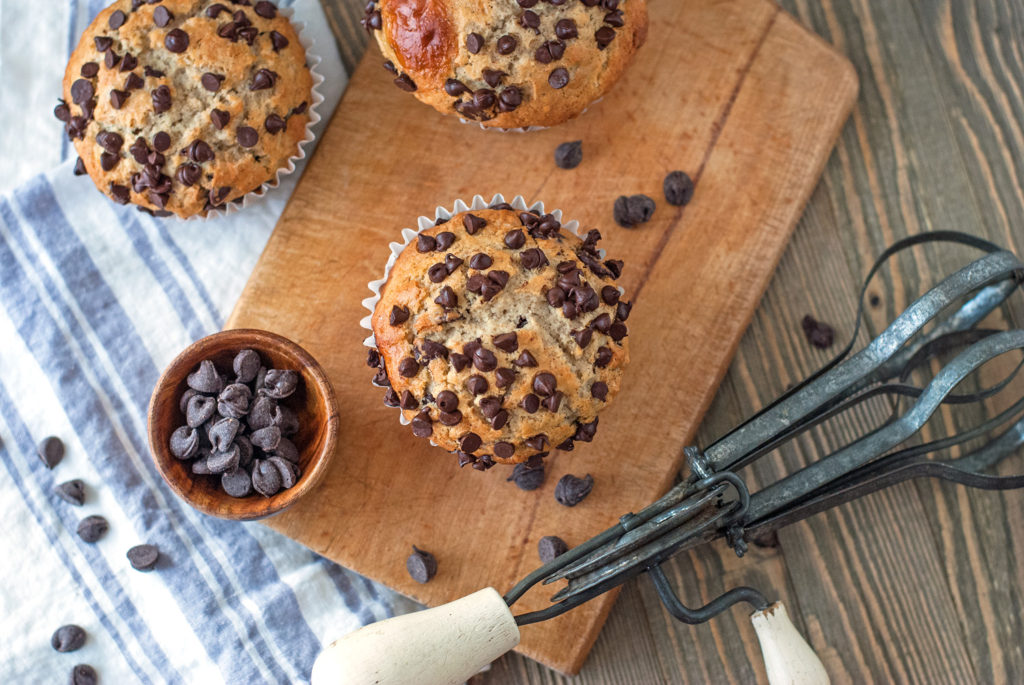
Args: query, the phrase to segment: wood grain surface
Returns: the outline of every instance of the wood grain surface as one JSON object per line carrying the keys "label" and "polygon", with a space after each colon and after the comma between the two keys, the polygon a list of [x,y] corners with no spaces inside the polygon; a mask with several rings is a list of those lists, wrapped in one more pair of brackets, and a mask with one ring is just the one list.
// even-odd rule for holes
{"label": "wood grain surface", "polygon": [[[335,384],[341,415],[338,452],[319,490],[266,524],[347,566],[432,606],[490,585],[504,591],[539,564],[535,547],[542,536],[556,534],[576,545],[662,494],[671,483],[732,355],[818,177],[857,92],[849,62],[767,0],[694,1],[653,3],[649,41],[617,88],[582,118],[558,128],[524,135],[483,131],[432,111],[392,86],[374,48],[364,57],[227,326],[267,328],[293,339],[318,358]],[[525,494],[506,482],[501,468],[485,474],[457,469],[455,458],[413,437],[370,385],[359,326],[366,283],[379,276],[391,241],[420,214],[432,214],[435,205],[497,192],[541,200],[605,234],[602,246],[627,264],[621,283],[635,304],[629,323],[632,363],[616,402],[603,414],[596,442],[548,459],[548,481],[541,490]],[[578,671],[615,599],[612,592],[558,619],[525,628],[519,651],[565,673]],[[684,211],[662,202],[652,221],[632,232],[611,222],[612,203],[619,194],[644,192],[661,200],[661,179],[672,169],[686,169],[696,181],[697,195]],[[585,503],[567,510],[552,499],[554,483],[565,473],[592,474],[598,485]],[[411,581],[402,564],[414,543],[439,559],[439,576],[424,586]],[[552,150],[565,139],[583,139],[585,162],[571,173],[554,168]],[[516,611],[537,609],[547,603],[547,588],[521,599]]]}
{"label": "wood grain surface", "polygon": [[[836,324],[841,336],[851,332],[855,287],[878,252],[898,238],[924,230],[950,228],[973,232],[1024,253],[1024,56],[1024,3],[1019,0],[781,0],[784,7],[850,58],[861,81],[859,101],[697,436],[703,445],[710,442],[823,362],[827,354],[808,348],[799,331],[800,318],[808,311]],[[1019,493],[983,493],[923,481],[879,493],[783,531],[774,549],[753,548],[741,561],[721,546],[709,547],[678,557],[665,567],[685,599],[695,603],[737,584],[751,584],[779,595],[825,661],[834,683],[891,682],[1016,683],[1024,681],[1024,497]],[[579,676],[571,681],[519,655],[508,655],[477,679],[482,683],[749,683],[765,681],[755,638],[743,609],[736,609],[704,626],[679,625],[665,612],[646,578],[627,583]],[[886,273],[875,289],[881,305],[868,311],[869,334],[875,334],[917,291],[967,255],[920,250],[901,262],[898,277]],[[821,457],[844,438],[871,425],[877,414],[860,416],[765,459],[755,475],[769,480],[788,466]],[[359,56],[367,38],[357,23],[363,9],[359,0],[323,0],[344,55]],[[1006,472],[1022,470],[1019,456]]]}

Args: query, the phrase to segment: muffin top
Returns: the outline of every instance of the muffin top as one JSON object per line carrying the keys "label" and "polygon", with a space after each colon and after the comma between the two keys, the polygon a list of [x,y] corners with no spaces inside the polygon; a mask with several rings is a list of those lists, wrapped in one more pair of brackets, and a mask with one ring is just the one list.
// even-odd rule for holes
{"label": "muffin top", "polygon": [[508,128],[556,125],[580,114],[589,104],[603,95],[617,80],[640,45],[645,41],[647,26],[646,0],[443,0],[369,0],[362,24],[375,36],[397,86],[443,113],[453,113],[486,126]]}
{"label": "muffin top", "polygon": [[270,1],[118,0],[102,11],[83,34],[68,64],[63,83],[64,102],[55,111],[82,159],[75,172],[89,174],[99,189],[120,204],[133,203],[156,214],[205,215],[209,209],[237,200],[274,178],[275,172],[297,154],[309,117],[312,83],[304,49],[290,21]]}
{"label": "muffin top", "polygon": [[387,386],[384,404],[400,407],[415,434],[459,455],[460,464],[483,469],[494,463],[520,463],[554,448],[571,449],[574,440],[590,441],[596,432],[598,411],[617,393],[628,355],[626,320],[630,307],[614,284],[623,266],[618,260],[602,260],[597,250],[598,230],[591,230],[583,240],[567,230],[551,215],[517,211],[505,204],[455,215],[448,221],[422,232],[399,255],[385,283],[371,320],[378,350],[370,350],[369,365],[379,368],[374,383]]}

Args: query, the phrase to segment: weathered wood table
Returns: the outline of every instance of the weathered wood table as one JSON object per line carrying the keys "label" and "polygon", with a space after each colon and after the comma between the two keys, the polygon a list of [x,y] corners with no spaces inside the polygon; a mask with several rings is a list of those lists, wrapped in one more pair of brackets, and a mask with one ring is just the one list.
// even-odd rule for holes
{"label": "weathered wood table", "polygon": [[[804,341],[799,321],[808,313],[834,324],[840,341],[851,335],[857,287],[876,255],[898,238],[928,230],[953,229],[973,233],[1024,253],[1024,2],[995,0],[783,0],[783,6],[853,60],[862,86],[859,100],[702,427],[698,439],[705,445],[821,365],[829,356]],[[679,556],[664,567],[683,599],[694,606],[735,585],[751,584],[786,601],[791,616],[822,657],[835,682],[1024,682],[1024,494],[973,491],[925,480],[898,486],[780,531],[775,548],[754,548],[741,560],[722,544]],[[743,607],[696,628],[677,623],[662,607],[650,583],[642,577],[626,586],[578,679],[567,679],[518,655],[507,655],[478,680],[483,683],[626,683],[763,682],[765,678],[757,644]],[[920,292],[969,257],[963,251],[923,249],[910,254],[871,288],[877,303],[866,313],[867,335],[875,335]],[[816,432],[754,466],[751,480],[769,479],[830,452],[886,417],[886,406],[878,404]],[[363,0],[323,0],[344,61],[351,71],[367,44],[359,23]],[[955,414],[941,410],[935,421],[955,424]],[[1019,455],[1005,471],[1022,470]]]}

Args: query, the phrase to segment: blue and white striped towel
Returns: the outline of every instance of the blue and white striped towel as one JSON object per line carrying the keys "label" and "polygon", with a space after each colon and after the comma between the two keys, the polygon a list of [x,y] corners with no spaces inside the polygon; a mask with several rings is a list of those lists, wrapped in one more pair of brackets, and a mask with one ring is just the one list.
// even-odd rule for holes
{"label": "blue and white striped towel", "polygon": [[[74,178],[70,159],[47,174],[36,176],[0,199],[0,543],[5,557],[0,567],[0,681],[22,683],[65,681],[74,663],[92,663],[105,683],[299,682],[305,680],[322,643],[358,626],[412,607],[401,598],[260,525],[228,522],[198,514],[164,486],[149,457],[145,432],[146,402],[161,369],[189,342],[219,329],[237,298],[302,169],[243,212],[204,223],[154,219],[106,200],[86,177]],[[325,76],[323,113],[325,123],[345,84],[345,75],[317,0],[297,0],[296,17],[313,36]],[[90,636],[81,651],[60,655],[49,647],[50,633],[67,622],[82,625]],[[164,557],[155,572],[132,571],[124,552],[143,542],[158,544]],[[79,519],[95,512],[110,520],[110,532],[95,545],[83,543],[74,532]],[[64,460],[50,472],[35,455],[36,443],[52,433],[68,446]],[[88,491],[85,507],[75,508],[53,496],[54,485],[74,477],[84,480]],[[74,38],[103,2],[72,1],[62,10]],[[41,118],[57,132],[61,127],[50,115],[60,81],[48,82],[51,98],[31,98],[27,119]],[[12,3],[3,2],[3,39],[13,32]],[[45,14],[57,1],[23,4]],[[9,61],[2,64],[5,85],[12,74]],[[12,152],[0,148],[0,160],[6,166]]]}

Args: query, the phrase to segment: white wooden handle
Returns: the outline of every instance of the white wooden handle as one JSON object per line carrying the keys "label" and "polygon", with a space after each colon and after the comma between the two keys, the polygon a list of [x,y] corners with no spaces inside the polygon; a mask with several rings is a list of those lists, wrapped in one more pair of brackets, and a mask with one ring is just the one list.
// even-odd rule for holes
{"label": "white wooden handle", "polygon": [[313,665],[311,680],[313,685],[445,685],[463,683],[486,665],[517,645],[520,640],[520,634],[511,612],[500,594],[492,588],[487,588],[444,605],[371,624],[340,638],[324,649]]}
{"label": "white wooden handle", "polygon": [[770,685],[827,685],[830,681],[822,663],[811,647],[795,628],[781,602],[777,602],[766,608],[751,615],[751,619],[760,643]]}

